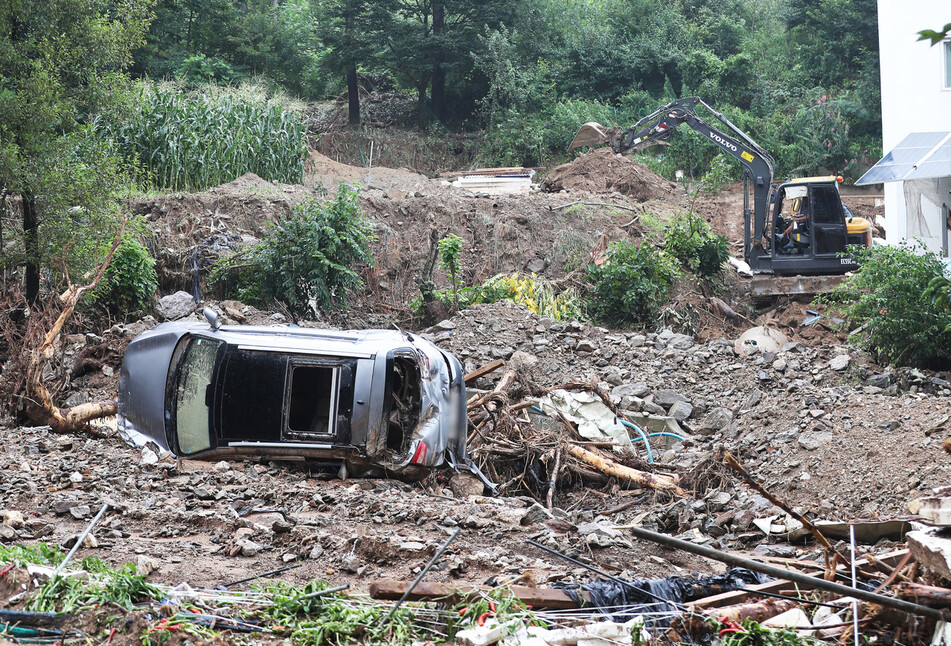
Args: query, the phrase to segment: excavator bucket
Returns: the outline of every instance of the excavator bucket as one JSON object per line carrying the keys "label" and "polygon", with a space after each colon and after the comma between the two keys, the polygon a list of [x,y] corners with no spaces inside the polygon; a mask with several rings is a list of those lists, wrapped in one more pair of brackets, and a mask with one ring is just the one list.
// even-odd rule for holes
{"label": "excavator bucket", "polygon": [[607,144],[611,141],[613,133],[611,129],[607,128],[596,122],[586,122],[579,130],[571,142],[568,151],[581,147],[593,146]]}

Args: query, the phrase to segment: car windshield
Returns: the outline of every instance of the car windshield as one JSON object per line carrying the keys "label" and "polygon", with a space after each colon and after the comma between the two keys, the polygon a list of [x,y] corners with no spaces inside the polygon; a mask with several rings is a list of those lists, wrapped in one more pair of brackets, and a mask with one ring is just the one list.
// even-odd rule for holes
{"label": "car windshield", "polygon": [[175,425],[179,449],[182,454],[190,454],[210,448],[209,419],[209,391],[220,341],[195,336],[188,343],[178,371],[175,393]]}

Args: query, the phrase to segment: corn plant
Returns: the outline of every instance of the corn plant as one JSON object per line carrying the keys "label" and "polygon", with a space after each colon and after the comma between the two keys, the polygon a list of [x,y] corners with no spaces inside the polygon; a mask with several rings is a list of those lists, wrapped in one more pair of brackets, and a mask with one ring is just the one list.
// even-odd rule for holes
{"label": "corn plant", "polygon": [[214,94],[187,94],[180,90],[145,86],[128,114],[97,123],[98,131],[126,161],[138,170],[142,182],[155,188],[177,190],[199,190],[230,181],[246,173],[254,173],[266,180],[288,183],[302,183],[306,151],[306,121],[302,115],[254,97]]}

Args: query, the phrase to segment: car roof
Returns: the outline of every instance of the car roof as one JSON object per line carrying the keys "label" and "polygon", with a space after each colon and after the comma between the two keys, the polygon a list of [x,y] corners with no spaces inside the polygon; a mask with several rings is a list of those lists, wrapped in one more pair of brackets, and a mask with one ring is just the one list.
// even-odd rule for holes
{"label": "car roof", "polygon": [[244,349],[255,350],[371,358],[381,352],[414,346],[419,339],[413,335],[394,330],[346,331],[288,326],[222,326],[215,331],[205,322],[192,322],[183,326],[185,332],[218,339]]}

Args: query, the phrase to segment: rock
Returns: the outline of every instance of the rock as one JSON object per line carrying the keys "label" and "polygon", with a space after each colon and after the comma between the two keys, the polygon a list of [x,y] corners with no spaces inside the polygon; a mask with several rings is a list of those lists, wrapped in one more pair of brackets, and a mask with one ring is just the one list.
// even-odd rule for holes
{"label": "rock", "polygon": [[314,546],[308,554],[308,558],[314,560],[319,559],[324,553],[324,548],[319,544]]}
{"label": "rock", "polygon": [[25,518],[21,512],[11,510],[3,512],[2,517],[3,522],[11,527],[16,528],[23,527],[25,523]]}
{"label": "rock", "polygon": [[456,324],[449,320],[442,320],[434,326],[434,329],[441,330],[452,330],[456,328]]}
{"label": "rock", "polygon": [[189,315],[196,309],[196,304],[192,295],[184,291],[178,291],[173,294],[162,297],[159,302],[156,309],[157,313],[165,320],[177,320]]}
{"label": "rock", "polygon": [[416,552],[421,551],[425,548],[425,544],[417,541],[408,541],[400,544],[400,549],[404,551],[412,552]]}
{"label": "rock", "polygon": [[666,416],[667,412],[664,408],[652,402],[644,401],[641,406],[642,410],[647,413],[659,416]]}
{"label": "rock", "polygon": [[602,375],[604,381],[613,386],[619,386],[623,383],[622,372],[621,368],[611,365],[609,365],[603,370]]}
{"label": "rock", "polygon": [[728,409],[721,407],[714,407],[705,415],[701,423],[700,431],[713,432],[719,431],[729,426],[733,419],[733,415]]}
{"label": "rock", "polygon": [[241,555],[247,557],[252,557],[257,555],[266,548],[264,545],[248,539],[244,539],[238,542]]}
{"label": "rock", "polygon": [[668,347],[674,348],[680,350],[685,350],[689,349],[695,345],[695,342],[693,338],[687,335],[681,334],[673,334],[667,342]]}
{"label": "rock", "polygon": [[653,398],[653,402],[658,405],[666,408],[671,406],[678,401],[689,403],[689,399],[685,396],[673,390],[662,389],[655,392]]}
{"label": "rock", "polygon": [[693,411],[693,406],[686,402],[677,401],[673,404],[668,411],[669,415],[679,422],[682,422],[689,418]]}
{"label": "rock", "polygon": [[76,484],[83,482],[83,475],[78,472],[74,472],[70,474],[69,479],[70,482]]}
{"label": "rock", "polygon": [[834,434],[829,431],[820,431],[813,430],[801,432],[797,439],[798,444],[806,450],[814,450],[831,442],[834,438]]}
{"label": "rock", "polygon": [[148,447],[146,446],[141,449],[141,457],[140,461],[142,465],[149,466],[157,464],[159,462],[159,458],[158,454]]}
{"label": "rock", "polygon": [[889,374],[874,374],[867,377],[863,383],[867,386],[883,389],[888,388],[890,381]]}
{"label": "rock", "polygon": [[347,554],[340,559],[341,562],[340,569],[345,572],[353,574],[356,574],[360,566],[359,556],[358,558],[356,554]]}
{"label": "rock", "polygon": [[57,500],[53,502],[52,509],[56,515],[64,515],[70,513],[71,509],[79,504],[76,500],[67,499],[65,500]]}
{"label": "rock", "polygon": [[546,265],[543,259],[533,259],[527,263],[526,268],[527,271],[536,274],[540,273],[544,271]]}
{"label": "rock", "polygon": [[575,349],[580,352],[592,352],[595,350],[595,346],[590,339],[580,339],[577,344]]}
{"label": "rock", "polygon": [[453,475],[449,482],[449,487],[455,497],[464,498],[470,496],[481,496],[484,491],[484,484],[479,478],[472,474],[466,473],[458,473]]}
{"label": "rock", "polygon": [[158,565],[154,559],[145,555],[137,555],[134,563],[138,575],[147,576],[157,569]]}
{"label": "rock", "polygon": [[17,537],[17,531],[13,527],[6,523],[2,523],[0,526],[0,538],[7,540],[15,540]]}
{"label": "rock", "polygon": [[849,365],[850,361],[850,356],[847,354],[841,354],[834,357],[829,363],[829,368],[836,371],[843,371],[847,369]]}
{"label": "rock", "polygon": [[69,508],[68,513],[74,518],[78,520],[82,520],[88,518],[91,513],[91,508],[87,505],[77,505]]}
{"label": "rock", "polygon": [[533,505],[528,509],[519,522],[523,526],[528,526],[544,522],[553,518],[552,513],[537,503],[533,503]]}
{"label": "rock", "polygon": [[539,359],[534,355],[520,350],[514,352],[510,357],[508,361],[508,367],[513,370],[517,371],[524,368],[530,370],[537,366]]}
{"label": "rock", "polygon": [[750,410],[754,408],[761,400],[763,396],[763,392],[756,388],[754,388],[750,393],[744,402],[742,408],[746,410]]}

